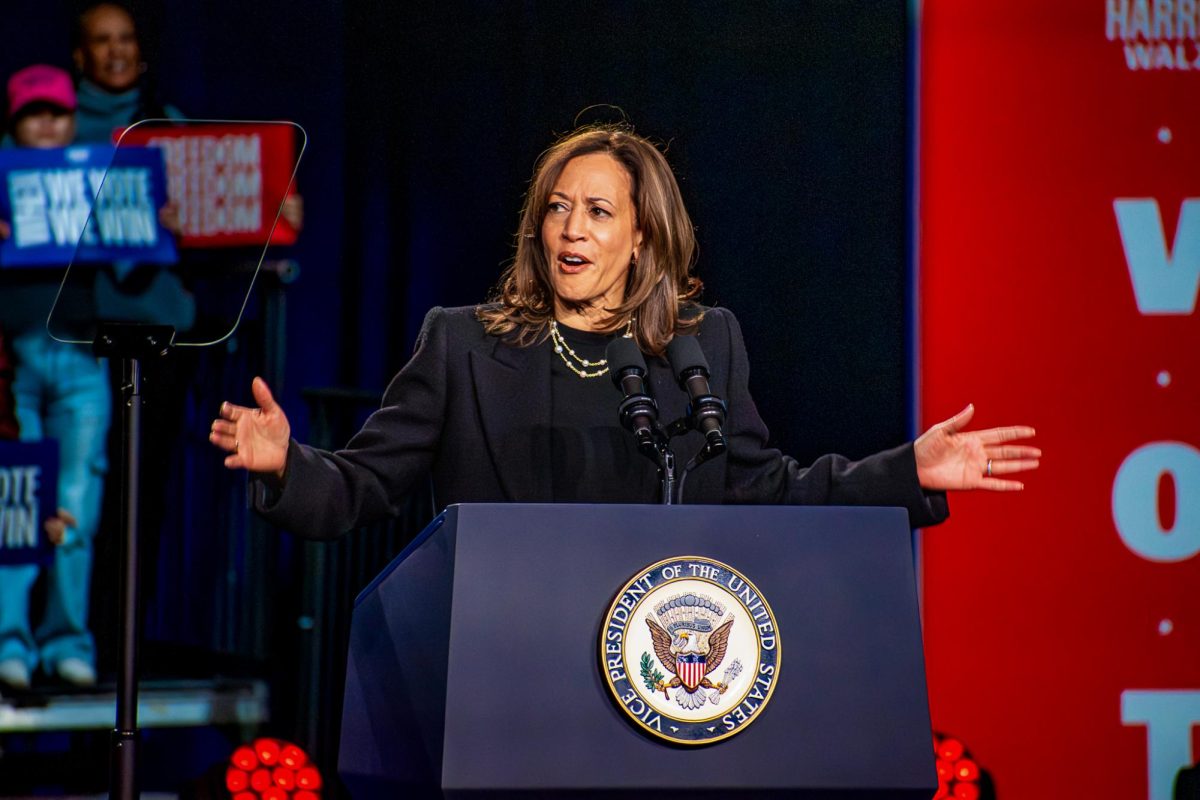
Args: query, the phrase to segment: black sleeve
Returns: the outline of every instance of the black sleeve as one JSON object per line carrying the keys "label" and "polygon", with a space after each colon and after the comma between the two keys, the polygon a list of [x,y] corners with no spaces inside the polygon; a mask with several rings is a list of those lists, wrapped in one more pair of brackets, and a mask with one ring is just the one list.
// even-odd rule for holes
{"label": "black sleeve", "polygon": [[749,392],[749,364],[739,324],[733,314],[723,309],[713,309],[708,314],[718,314],[726,320],[730,369],[727,393],[728,415],[725,430],[728,442],[725,500],[730,503],[756,503],[897,506],[908,509],[911,526],[921,527],[939,523],[948,518],[948,506],[944,492],[925,492],[919,485],[912,442],[854,462],[840,455],[823,455],[807,468],[768,445],[769,433],[758,413]]}
{"label": "black sleeve", "polygon": [[380,410],[373,413],[344,449],[331,453],[292,441],[289,446],[283,486],[274,486],[258,475],[251,485],[253,506],[271,523],[306,538],[330,539],[361,526],[397,513],[401,502],[415,481],[429,471],[441,437],[445,406],[448,335],[443,309],[434,307],[426,317],[412,358],[387,387]]}

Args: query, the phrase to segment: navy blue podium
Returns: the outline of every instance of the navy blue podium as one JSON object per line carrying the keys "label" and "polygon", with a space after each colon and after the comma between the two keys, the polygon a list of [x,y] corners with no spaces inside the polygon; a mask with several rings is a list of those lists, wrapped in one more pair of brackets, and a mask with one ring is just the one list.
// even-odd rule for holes
{"label": "navy blue podium", "polygon": [[[482,504],[447,508],[358,598],[353,616],[338,771],[354,797],[643,797],[659,790],[714,797],[930,798],[936,787],[910,533],[905,511],[891,508]],[[642,733],[612,701],[597,659],[600,628],[616,593],[640,568],[681,554],[707,556],[733,566],[756,584],[775,611],[784,656],[774,695],[755,723],[733,737],[701,747],[675,746]]]}

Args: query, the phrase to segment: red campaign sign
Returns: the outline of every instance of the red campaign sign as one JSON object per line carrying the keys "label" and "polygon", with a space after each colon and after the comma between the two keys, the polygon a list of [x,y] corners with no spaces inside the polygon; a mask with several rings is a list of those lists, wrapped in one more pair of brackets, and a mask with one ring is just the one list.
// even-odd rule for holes
{"label": "red campaign sign", "polygon": [[[291,193],[290,185],[295,165],[294,129],[288,125],[230,124],[134,127],[126,132],[121,145],[143,145],[163,147],[167,171],[168,197],[179,206],[182,229],[179,246],[204,248],[264,245],[283,197]],[[294,244],[298,233],[281,216],[271,236],[270,244]]]}
{"label": "red campaign sign", "polygon": [[1032,423],[1045,457],[1020,494],[972,493],[953,497],[951,521],[921,535],[922,601],[933,727],[961,738],[993,776],[1002,798],[1169,798],[1176,771],[1200,757],[1200,410],[1200,123],[1199,3],[1188,0],[926,0],[920,14],[919,393],[923,426],[948,417],[970,400],[979,407],[973,426]]}

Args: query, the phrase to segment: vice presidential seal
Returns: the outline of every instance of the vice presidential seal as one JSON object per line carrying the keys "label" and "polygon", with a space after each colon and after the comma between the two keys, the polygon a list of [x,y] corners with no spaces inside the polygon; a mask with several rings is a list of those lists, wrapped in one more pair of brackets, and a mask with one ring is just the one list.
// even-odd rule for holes
{"label": "vice presidential seal", "polygon": [[601,632],[600,655],[602,672],[619,706],[642,728],[659,737],[681,744],[696,745],[718,741],[740,732],[762,713],[776,686],[780,661],[780,640],[774,616],[758,589],[745,577],[726,564],[705,557],[683,556],[660,561],[635,574],[617,595],[608,612]]}

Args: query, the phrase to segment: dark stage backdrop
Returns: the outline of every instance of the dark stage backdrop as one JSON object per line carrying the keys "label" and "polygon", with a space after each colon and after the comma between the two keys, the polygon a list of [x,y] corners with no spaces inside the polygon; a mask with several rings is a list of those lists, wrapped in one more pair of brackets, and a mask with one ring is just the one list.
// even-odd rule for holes
{"label": "dark stage backdrop", "polygon": [[[744,325],[753,368],[752,389],[780,447],[804,460],[835,450],[858,457],[906,437],[905,261],[906,78],[905,3],[847,2],[757,4],[751,8],[725,3],[452,3],[354,5],[346,21],[347,253],[343,315],[343,378],[377,387],[400,365],[427,306],[477,303],[512,252],[518,208],[536,156],[592,103],[617,105],[641,133],[663,141],[698,230],[706,303],[731,307]],[[613,109],[595,109],[585,119],[620,117]]]}
{"label": "dark stage backdrop", "polygon": [[[512,251],[518,208],[535,158],[586,106],[617,105],[640,132],[663,142],[697,226],[706,303],[730,307],[742,321],[753,367],[751,388],[780,448],[804,461],[834,450],[856,457],[900,442],[909,435],[907,300],[907,4],[902,0],[794,0],[785,3],[413,2],[292,3],[178,0],[136,3],[147,55],[161,95],[193,117],[290,118],[307,128],[311,142],[298,178],[308,218],[299,245],[278,252],[300,262],[300,277],[287,291],[286,356],[281,396],[300,439],[311,433],[302,387],[348,386],[379,392],[406,359],[427,308],[482,301]],[[225,475],[203,438],[221,392],[245,402],[263,339],[246,335],[237,353],[206,355],[182,370],[192,384],[178,410],[173,453],[157,474],[162,531],[147,636],[236,650],[248,646],[231,628],[250,624],[223,611],[216,634],[212,614],[238,606],[229,586],[256,574],[228,561],[241,552],[221,530],[238,527],[240,478]],[[51,1],[6,8],[0,68],[3,77],[35,60],[67,65],[72,3]],[[286,543],[271,563],[290,568]],[[612,109],[589,113],[587,120],[618,117]]]}

